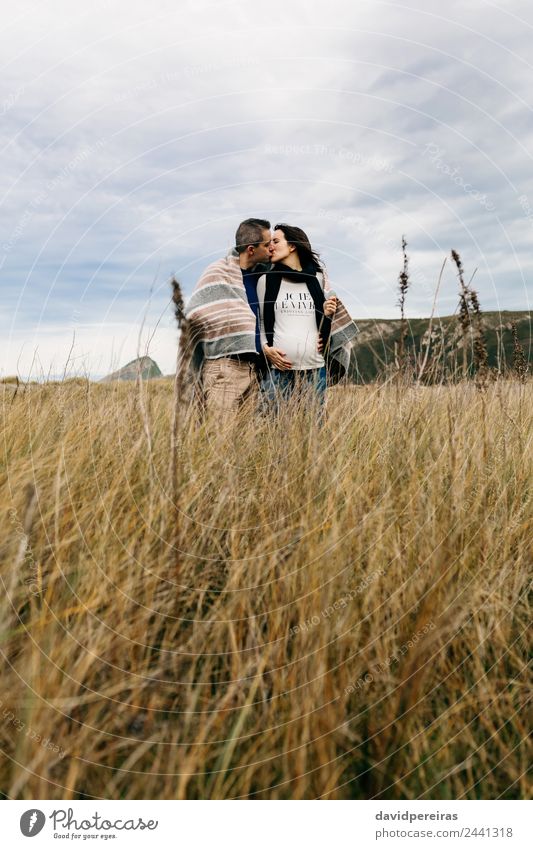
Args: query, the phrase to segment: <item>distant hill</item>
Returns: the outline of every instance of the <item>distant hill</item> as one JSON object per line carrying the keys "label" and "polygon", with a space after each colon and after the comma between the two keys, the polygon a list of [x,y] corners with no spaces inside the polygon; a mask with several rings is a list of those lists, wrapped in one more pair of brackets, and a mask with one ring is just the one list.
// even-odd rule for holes
{"label": "distant hill", "polygon": [[101,379],[101,382],[107,382],[119,380],[128,381],[136,380],[140,373],[143,380],[161,377],[162,373],[156,362],[149,357],[145,356],[134,360],[130,362],[120,369]]}
{"label": "distant hill", "polygon": [[[355,320],[360,330],[351,358],[349,376],[358,383],[368,383],[394,366],[395,346],[400,336],[400,320],[373,319]],[[483,312],[489,366],[504,372],[513,365],[513,341],[511,322],[516,322],[518,337],[531,368],[533,360],[532,329],[533,312],[524,311]],[[430,340],[430,354],[441,352],[441,360],[451,369],[458,351],[462,351],[463,342],[457,316],[433,318],[431,341],[428,337],[429,318],[409,319],[406,345],[411,354],[424,352]]]}

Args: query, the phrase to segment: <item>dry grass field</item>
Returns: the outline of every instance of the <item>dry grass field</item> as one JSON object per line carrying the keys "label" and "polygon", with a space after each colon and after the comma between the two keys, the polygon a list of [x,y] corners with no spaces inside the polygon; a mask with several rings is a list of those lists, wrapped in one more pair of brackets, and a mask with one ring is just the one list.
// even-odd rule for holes
{"label": "dry grass field", "polygon": [[288,410],[276,420],[246,413],[233,422],[203,421],[184,411],[180,416],[174,478],[170,454],[173,399],[171,382],[96,384],[78,381],[1,391],[1,646],[4,662],[0,711],[0,787],[5,797],[21,799],[101,798],[424,799],[526,798],[529,794],[528,708],[531,696],[527,665],[533,529],[531,492],[532,383],[499,380],[481,393],[470,382],[446,387],[368,386],[330,389],[327,418],[320,428],[306,410]]}

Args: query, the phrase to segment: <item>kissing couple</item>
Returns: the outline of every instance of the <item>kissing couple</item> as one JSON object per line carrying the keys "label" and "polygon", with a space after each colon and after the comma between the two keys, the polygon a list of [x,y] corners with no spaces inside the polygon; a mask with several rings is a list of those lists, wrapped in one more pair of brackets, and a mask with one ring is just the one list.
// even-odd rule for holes
{"label": "kissing couple", "polygon": [[323,404],[328,378],[337,379],[345,374],[348,367],[351,343],[359,330],[331,287],[325,267],[303,230],[296,226],[280,223],[271,228],[267,219],[249,218],[239,224],[235,237],[235,247],[227,256],[210,264],[201,275],[184,312],[189,326],[190,364],[207,411],[233,412],[260,399],[263,409],[278,409],[283,400],[301,392]]}

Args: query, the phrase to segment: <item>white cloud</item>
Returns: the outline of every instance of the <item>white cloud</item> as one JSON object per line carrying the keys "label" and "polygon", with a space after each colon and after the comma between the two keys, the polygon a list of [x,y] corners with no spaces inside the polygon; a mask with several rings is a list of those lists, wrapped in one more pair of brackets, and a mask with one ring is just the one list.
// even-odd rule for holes
{"label": "white cloud", "polygon": [[[4,326],[25,339],[43,335],[42,355],[59,361],[70,344],[70,318],[78,309],[86,322],[105,320],[115,326],[98,341],[105,360],[122,331],[127,340],[143,312],[155,276],[153,313],[164,312],[169,297],[165,279],[176,271],[188,292],[203,264],[225,250],[240,219],[251,214],[288,219],[306,228],[326,260],[338,290],[357,315],[394,316],[401,233],[406,233],[417,273],[409,304],[413,314],[427,314],[442,257],[453,247],[461,251],[470,267],[478,266],[477,287],[486,308],[525,308],[533,266],[526,201],[533,207],[529,52],[532,18],[530,5],[511,0],[500,8],[485,1],[411,2],[409,9],[391,2],[272,2],[264,11],[240,0],[157,3],[96,0],[82,13],[64,0],[5,10],[1,40],[5,58],[0,105],[3,120],[1,181],[2,239],[0,246]],[[451,274],[443,284],[441,306],[453,310],[456,282]],[[173,362],[172,318],[167,311],[164,361]],[[11,346],[0,363],[5,372],[15,368],[18,349]],[[428,145],[441,151],[437,158],[428,155]]]}

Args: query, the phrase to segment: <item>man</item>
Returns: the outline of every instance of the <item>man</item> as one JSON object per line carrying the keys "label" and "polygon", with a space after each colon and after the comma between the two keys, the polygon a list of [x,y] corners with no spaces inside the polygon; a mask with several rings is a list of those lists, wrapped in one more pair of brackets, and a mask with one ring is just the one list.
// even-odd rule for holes
{"label": "man", "polygon": [[186,310],[192,348],[191,364],[201,382],[203,398],[207,409],[220,412],[237,411],[245,402],[254,398],[258,388],[257,372],[262,354],[260,340],[256,286],[259,275],[270,268],[270,222],[257,218],[249,218],[239,224],[235,236],[236,246],[233,252],[208,266],[197,283]]}

